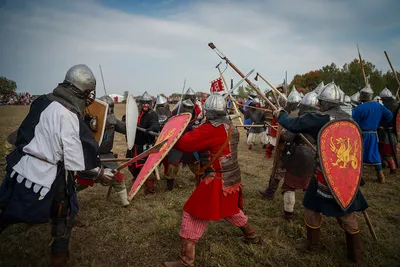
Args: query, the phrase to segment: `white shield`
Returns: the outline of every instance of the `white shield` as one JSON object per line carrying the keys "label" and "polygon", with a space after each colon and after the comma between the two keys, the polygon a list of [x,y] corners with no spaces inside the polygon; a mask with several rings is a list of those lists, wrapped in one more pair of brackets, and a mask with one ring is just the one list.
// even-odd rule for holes
{"label": "white shield", "polygon": [[129,151],[133,148],[135,140],[136,132],[138,117],[138,108],[135,100],[132,94],[129,94],[127,99],[126,110],[126,126],[127,144]]}

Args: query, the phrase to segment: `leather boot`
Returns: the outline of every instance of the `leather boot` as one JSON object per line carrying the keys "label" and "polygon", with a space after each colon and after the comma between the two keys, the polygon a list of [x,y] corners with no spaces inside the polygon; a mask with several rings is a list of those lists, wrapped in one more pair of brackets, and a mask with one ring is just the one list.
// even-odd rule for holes
{"label": "leather boot", "polygon": [[296,218],[296,214],[293,212],[284,211],[284,213],[283,218],[289,221],[290,221]]}
{"label": "leather boot", "polygon": [[174,179],[167,179],[167,183],[166,181],[167,185],[167,191],[172,191],[174,187]]}
{"label": "leather boot", "polygon": [[69,254],[55,253],[51,253],[51,267],[64,267],[68,266],[68,264]]}
{"label": "leather boot", "polygon": [[388,160],[388,164],[390,171],[390,173],[396,173],[396,165],[393,158],[391,158]]}
{"label": "leather boot", "polygon": [[270,181],[268,187],[264,190],[259,190],[260,194],[261,194],[263,199],[272,200],[274,199],[274,196],[279,184],[280,180],[276,179],[272,177],[271,176]]}
{"label": "leather boot", "polygon": [[154,180],[150,179],[147,179],[144,184],[145,186],[145,195],[152,194],[156,193],[155,192],[154,185]]}
{"label": "leather boot", "polygon": [[382,184],[385,183],[385,177],[383,171],[384,170],[379,170],[381,171],[377,171],[377,181]]}
{"label": "leather boot", "polygon": [[252,145],[248,145],[248,150],[252,150]]}
{"label": "leather boot", "polygon": [[117,192],[118,195],[120,199],[123,206],[124,207],[125,207],[129,206],[130,202],[129,204],[127,193],[127,190],[125,189],[119,192]]}
{"label": "leather boot", "polygon": [[84,222],[81,219],[79,215],[80,214],[75,214],[74,219],[72,226],[73,227],[80,227],[78,228],[84,227],[86,226]]}
{"label": "leather boot", "polygon": [[256,244],[261,242],[261,240],[260,236],[256,233],[254,229],[253,230],[247,222],[244,226],[240,227],[240,228],[244,235],[244,242],[247,243]]}
{"label": "leather boot", "polygon": [[306,226],[307,234],[307,242],[305,243],[299,244],[295,246],[296,248],[297,249],[304,252],[310,252],[316,249],[318,245],[320,237],[320,228],[313,229],[313,228]]}
{"label": "leather boot", "polygon": [[362,252],[360,235],[359,233],[355,234],[351,234],[346,232],[347,253],[347,258],[357,264],[360,264],[362,260]]}
{"label": "leather boot", "polygon": [[165,261],[164,266],[169,267],[183,267],[187,266],[191,267],[194,266],[195,256],[195,247],[196,243],[194,241],[187,239],[181,238],[181,247],[180,260],[178,261],[170,262],[166,262]]}

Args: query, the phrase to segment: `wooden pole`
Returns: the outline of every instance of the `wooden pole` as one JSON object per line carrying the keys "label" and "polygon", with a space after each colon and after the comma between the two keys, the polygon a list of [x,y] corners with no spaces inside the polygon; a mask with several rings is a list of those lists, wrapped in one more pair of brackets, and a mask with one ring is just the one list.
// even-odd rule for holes
{"label": "wooden pole", "polygon": [[399,79],[397,75],[397,73],[392,65],[388,55],[386,51],[384,51],[384,53],[387,59],[391,69],[394,75],[399,87],[398,88],[397,92],[396,93],[396,98],[399,102],[400,100],[399,93],[400,87],[400,83]]}
{"label": "wooden pole", "polygon": [[[238,118],[241,124],[242,126],[243,124],[243,122],[239,112],[236,105],[235,100],[232,96],[233,95],[229,95],[230,98],[235,111],[238,116],[239,114],[239,117]],[[229,90],[228,87],[228,86],[224,77],[220,69],[220,67],[218,64],[217,68],[219,72],[221,78],[224,84],[226,89]]]}
{"label": "wooden pole", "polygon": [[368,80],[367,82],[366,74],[364,68],[363,62],[359,49],[358,45],[357,43],[357,47],[359,58],[362,71],[366,87],[368,84]]}
{"label": "wooden pole", "polygon": [[[277,93],[286,100],[287,100],[287,97],[282,93],[267,80],[259,73],[257,73],[258,76],[271,87],[274,91],[275,92]],[[277,101],[278,101],[277,97],[276,100]],[[276,95],[275,96],[276,98]]]}
{"label": "wooden pole", "polygon": [[[280,102],[279,104],[278,98],[274,89],[272,89],[272,94],[275,101],[278,107],[281,107]],[[258,80],[258,76],[260,76],[260,78],[262,78],[265,82],[266,80],[257,72],[255,79],[256,80]]]}
{"label": "wooden pole", "polygon": [[375,242],[376,241],[378,240],[373,226],[372,225],[371,221],[366,210],[365,210],[361,212],[363,213],[363,214],[368,227],[371,234]]}
{"label": "wooden pole", "polygon": [[260,107],[247,106],[243,104],[241,104],[237,102],[236,101],[235,99],[236,104],[240,106],[247,107],[249,108],[261,110],[267,112],[272,112],[272,110],[268,109],[258,108]]}

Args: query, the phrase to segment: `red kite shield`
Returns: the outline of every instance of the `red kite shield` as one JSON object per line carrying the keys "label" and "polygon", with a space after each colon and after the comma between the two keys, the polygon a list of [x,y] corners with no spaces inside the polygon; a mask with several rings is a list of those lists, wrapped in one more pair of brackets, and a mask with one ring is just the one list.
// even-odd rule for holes
{"label": "red kite shield", "polygon": [[128,199],[131,200],[139,190],[146,180],[173,147],[183,133],[190,121],[191,117],[191,113],[183,113],[173,117],[166,123],[157,139],[156,145],[164,140],[168,140],[161,148],[158,152],[150,155],[146,161],[140,172],[137,177],[129,193]]}
{"label": "red kite shield", "polygon": [[323,127],[319,133],[318,138],[318,148],[322,171],[326,181],[334,197],[343,210],[346,210],[352,203],[357,192],[361,176],[363,147],[362,135],[358,126],[354,121],[340,119],[342,120],[332,120]]}

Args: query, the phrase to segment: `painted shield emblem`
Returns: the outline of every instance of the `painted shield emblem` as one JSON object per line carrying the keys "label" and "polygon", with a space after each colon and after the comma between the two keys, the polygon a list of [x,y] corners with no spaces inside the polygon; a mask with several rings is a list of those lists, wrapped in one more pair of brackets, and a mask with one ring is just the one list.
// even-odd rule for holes
{"label": "painted shield emblem", "polygon": [[333,120],[326,124],[319,133],[318,138],[318,150],[321,164],[321,168],[327,183],[335,199],[344,211],[351,205],[357,192],[361,176],[363,147],[362,135],[358,126],[354,121],[340,119],[342,120]]}
{"label": "painted shield emblem", "polygon": [[107,115],[108,111],[108,104],[98,99],[94,99],[96,100],[89,106],[85,109],[85,114],[86,114],[92,117],[89,127],[95,139],[99,144],[100,147],[103,137],[105,128]]}
{"label": "painted shield emblem", "polygon": [[190,121],[191,117],[191,113],[183,113],[173,117],[166,123],[159,136],[156,143],[157,144],[165,140],[168,140],[161,148],[158,152],[150,155],[146,161],[140,172],[135,180],[129,193],[128,199],[131,200],[139,190],[146,180],[155,169],[160,163],[163,159],[173,147],[183,133]]}
{"label": "painted shield emblem", "polygon": [[136,134],[137,123],[139,114],[138,109],[138,107],[134,98],[133,95],[129,94],[127,98],[126,111],[126,120],[125,118],[126,124],[126,128],[127,144],[128,150],[132,149],[134,145]]}
{"label": "painted shield emblem", "polygon": [[399,109],[396,116],[396,126],[397,140],[400,140],[400,109]]}

